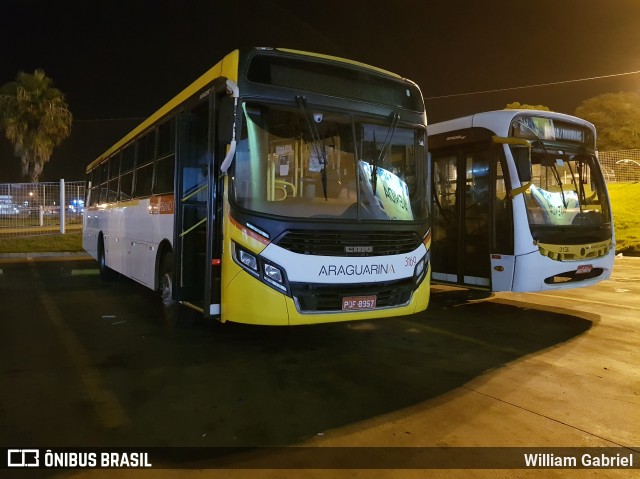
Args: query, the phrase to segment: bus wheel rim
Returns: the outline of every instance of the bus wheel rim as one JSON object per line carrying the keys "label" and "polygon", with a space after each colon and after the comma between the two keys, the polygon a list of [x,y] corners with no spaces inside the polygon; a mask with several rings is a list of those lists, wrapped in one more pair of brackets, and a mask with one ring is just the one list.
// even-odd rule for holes
{"label": "bus wheel rim", "polygon": [[172,277],[167,273],[162,276],[161,292],[162,298],[162,302],[165,307],[171,307],[174,303],[172,297]]}

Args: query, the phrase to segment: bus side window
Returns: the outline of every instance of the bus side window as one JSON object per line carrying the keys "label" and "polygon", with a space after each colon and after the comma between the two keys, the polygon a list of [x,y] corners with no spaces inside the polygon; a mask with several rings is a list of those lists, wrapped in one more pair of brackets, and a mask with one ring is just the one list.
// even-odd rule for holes
{"label": "bus side window", "polygon": [[132,188],[133,172],[135,156],[135,143],[131,143],[122,151],[121,166],[120,170],[121,174],[119,189],[119,201],[127,201],[131,199],[132,195]]}
{"label": "bus side window", "polygon": [[119,201],[127,201],[131,199],[132,195],[132,187],[133,171],[129,171],[121,176],[120,186]]}
{"label": "bus side window", "polygon": [[153,194],[162,194],[174,192],[174,173],[175,151],[175,117],[158,127],[158,157],[155,167],[155,176],[153,190]]}
{"label": "bus side window", "polygon": [[161,158],[175,153],[175,138],[176,134],[175,125],[175,118],[173,118],[158,127],[158,152],[157,157]]}
{"label": "bus side window", "polygon": [[135,179],[133,195],[132,196],[137,198],[150,196],[152,191],[153,163],[149,163],[140,167],[135,170]]}
{"label": "bus side window", "polygon": [[109,168],[109,164],[108,160],[100,164],[98,168],[99,182],[99,194],[98,203],[106,203],[108,200],[108,186]]}
{"label": "bus side window", "polygon": [[161,194],[172,193],[174,188],[174,165],[175,155],[171,155],[157,160],[155,168],[155,180],[153,188],[153,194]]}
{"label": "bus side window", "polygon": [[117,201],[118,187],[120,168],[120,162],[121,156],[119,153],[110,158],[109,179],[107,190],[107,200],[109,203],[113,203]]}
{"label": "bus side window", "polygon": [[91,186],[89,193],[89,201],[85,201],[85,204],[89,206],[96,206],[99,201],[99,185],[98,168],[94,168],[94,169],[90,171],[88,175],[87,186]]}
{"label": "bus side window", "polygon": [[155,143],[156,133],[154,129],[151,132],[146,134],[137,140],[136,165],[133,194],[132,196],[137,198],[150,196],[152,192],[153,174],[153,161],[155,157]]}

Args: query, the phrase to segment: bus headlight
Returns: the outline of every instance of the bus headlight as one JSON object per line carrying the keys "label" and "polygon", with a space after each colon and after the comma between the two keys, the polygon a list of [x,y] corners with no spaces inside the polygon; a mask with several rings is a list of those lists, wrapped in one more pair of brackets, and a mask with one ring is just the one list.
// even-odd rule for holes
{"label": "bus headlight", "polygon": [[251,254],[239,248],[238,253],[238,258],[240,262],[250,269],[256,272],[258,271],[258,265],[257,258]]}
{"label": "bus headlight", "polygon": [[276,282],[281,283],[283,282],[283,275],[280,269],[270,264],[265,264],[264,267],[264,272],[265,276]]}
{"label": "bus headlight", "polygon": [[257,254],[249,252],[239,245],[234,242],[233,246],[235,262],[245,270],[253,275],[258,279],[269,286],[285,294],[289,294],[288,283],[285,272],[282,268],[274,264]]}
{"label": "bus headlight", "polygon": [[264,267],[263,271],[264,273],[262,277],[263,281],[268,284],[275,288],[276,288],[285,293],[287,293],[287,288],[285,284],[284,275],[281,269],[269,263],[264,262]]}
{"label": "bus headlight", "polygon": [[414,272],[414,280],[417,286],[420,282],[421,282],[424,277],[426,268],[427,255],[424,255],[418,262],[415,267]]}

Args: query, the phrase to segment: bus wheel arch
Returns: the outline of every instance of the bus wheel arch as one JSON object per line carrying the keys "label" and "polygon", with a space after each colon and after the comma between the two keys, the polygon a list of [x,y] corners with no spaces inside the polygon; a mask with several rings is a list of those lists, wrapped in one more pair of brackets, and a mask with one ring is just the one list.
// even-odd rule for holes
{"label": "bus wheel arch", "polygon": [[175,307],[175,300],[173,299],[174,281],[175,281],[173,271],[173,252],[169,250],[160,255],[157,283],[158,283],[158,289],[161,295],[162,304],[165,309],[170,309]]}
{"label": "bus wheel arch", "polygon": [[[158,246],[156,258],[155,263],[155,270],[156,272],[154,282],[155,280],[154,288],[157,292],[161,290],[161,281],[163,272],[163,268],[166,267],[165,261],[172,267],[172,258],[173,252],[171,244],[167,239],[163,239]],[[167,255],[170,255],[170,258],[166,259]]]}
{"label": "bus wheel arch", "polygon": [[117,279],[118,273],[106,265],[106,253],[104,243],[104,236],[102,230],[98,235],[97,247],[97,251],[99,270],[100,278],[104,281],[112,281]]}

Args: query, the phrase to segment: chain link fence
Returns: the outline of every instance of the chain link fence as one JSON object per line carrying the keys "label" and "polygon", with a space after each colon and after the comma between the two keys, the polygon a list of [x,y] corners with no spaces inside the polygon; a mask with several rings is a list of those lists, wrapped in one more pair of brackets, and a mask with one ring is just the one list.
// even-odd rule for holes
{"label": "chain link fence", "polygon": [[60,182],[23,183],[14,183],[0,184],[0,237],[26,236],[72,232],[82,230],[82,215],[84,208],[85,185],[83,181],[76,181],[66,182],[60,179]]}
{"label": "chain link fence", "polygon": [[[80,231],[82,227],[82,214],[84,209],[85,183],[81,181],[66,182],[60,179],[60,182],[21,183],[10,183],[0,184],[0,237],[41,235]],[[599,151],[598,156],[607,182],[631,182],[640,181],[640,149],[613,151]]]}
{"label": "chain link fence", "polygon": [[598,157],[603,169],[603,173],[607,182],[631,182],[640,181],[640,149],[633,149],[629,150],[607,151],[598,151]]}

